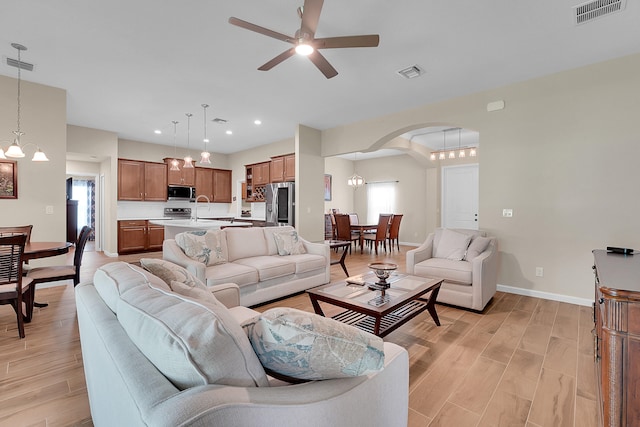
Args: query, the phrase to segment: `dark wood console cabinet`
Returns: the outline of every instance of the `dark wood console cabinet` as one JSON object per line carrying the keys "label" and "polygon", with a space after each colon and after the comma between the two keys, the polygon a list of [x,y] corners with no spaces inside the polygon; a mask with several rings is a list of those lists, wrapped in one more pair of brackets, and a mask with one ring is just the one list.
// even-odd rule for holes
{"label": "dark wood console cabinet", "polygon": [[604,250],[594,250],[595,296],[594,310],[595,330],[595,353],[598,387],[598,402],[601,413],[600,421],[605,427],[640,426],[640,255],[627,255],[608,253]]}

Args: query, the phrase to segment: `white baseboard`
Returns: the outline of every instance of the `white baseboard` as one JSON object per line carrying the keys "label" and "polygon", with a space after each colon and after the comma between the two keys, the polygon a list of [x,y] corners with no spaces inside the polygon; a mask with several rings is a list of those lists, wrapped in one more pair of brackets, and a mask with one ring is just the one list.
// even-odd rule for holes
{"label": "white baseboard", "polygon": [[497,287],[498,291],[509,293],[534,297],[544,299],[562,302],[591,307],[594,301],[591,299],[587,299],[552,293],[533,290],[514,287],[498,284]]}

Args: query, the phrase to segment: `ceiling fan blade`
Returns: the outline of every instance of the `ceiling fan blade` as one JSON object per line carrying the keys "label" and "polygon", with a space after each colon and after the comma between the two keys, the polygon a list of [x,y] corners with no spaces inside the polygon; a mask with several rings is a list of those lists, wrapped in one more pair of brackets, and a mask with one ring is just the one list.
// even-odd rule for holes
{"label": "ceiling fan blade", "polygon": [[258,70],[263,71],[267,71],[279,64],[290,57],[295,54],[295,48],[292,48],[287,50],[282,53],[258,68]]}
{"label": "ceiling fan blade", "polygon": [[313,40],[313,47],[316,49],[343,48],[366,47],[377,47],[379,44],[379,35],[360,35],[356,36],[347,36],[339,37],[321,38]]}
{"label": "ceiling fan blade", "polygon": [[234,17],[230,17],[228,21],[230,24],[252,31],[286,42],[293,43],[293,37],[274,31],[268,29]]}
{"label": "ceiling fan blade", "polygon": [[305,0],[302,10],[301,31],[309,34],[312,39],[315,34],[323,5],[323,0]]}
{"label": "ceiling fan blade", "polygon": [[338,73],[332,65],[328,62],[324,56],[323,56],[316,50],[308,56],[309,58],[324,75],[328,79],[335,77]]}

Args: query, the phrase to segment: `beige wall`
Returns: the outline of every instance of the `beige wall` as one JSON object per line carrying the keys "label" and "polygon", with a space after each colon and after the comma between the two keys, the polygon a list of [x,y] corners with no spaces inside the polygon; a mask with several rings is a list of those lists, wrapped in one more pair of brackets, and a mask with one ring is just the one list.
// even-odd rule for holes
{"label": "beige wall", "polygon": [[[66,94],[64,90],[32,83],[22,80],[21,85],[21,131],[25,132],[21,140],[26,156],[17,161],[18,173],[18,199],[0,199],[0,225],[12,226],[17,225],[33,224],[32,241],[66,241],[66,189],[65,185],[66,139]],[[0,76],[0,143],[5,150],[13,141],[13,131],[17,129],[17,79]],[[36,147],[28,143],[38,144],[49,158],[50,162],[31,162]],[[46,206],[53,206],[53,214],[45,214]]]}
{"label": "beige wall", "polygon": [[338,209],[343,213],[347,213],[354,212],[354,188],[347,186],[347,179],[352,176],[354,172],[354,163],[353,161],[336,157],[325,158],[325,173],[332,175],[332,200],[324,203],[325,213],[328,213],[330,209]]}
{"label": "beige wall", "polygon": [[296,154],[296,186],[295,190],[296,200],[295,216],[296,220],[296,226],[301,236],[312,242],[324,240],[324,175],[325,171],[324,160],[321,156],[321,131],[299,124],[296,134],[295,150]]}
{"label": "beige wall", "polygon": [[[559,294],[588,300],[593,297],[592,249],[609,245],[640,247],[640,229],[635,224],[639,205],[634,174],[640,153],[640,143],[635,121],[640,115],[640,54],[627,57],[447,101],[387,116],[323,131],[323,155],[328,156],[378,146],[408,129],[441,124],[473,129],[480,133],[482,160],[480,164],[480,227],[498,236],[501,254],[499,284],[520,288],[522,291]],[[486,103],[503,99],[507,106],[503,111],[486,112]],[[502,208],[513,208],[513,218],[502,218]],[[535,267],[544,267],[544,277],[535,277]],[[425,232],[430,231],[433,221],[425,218]]]}

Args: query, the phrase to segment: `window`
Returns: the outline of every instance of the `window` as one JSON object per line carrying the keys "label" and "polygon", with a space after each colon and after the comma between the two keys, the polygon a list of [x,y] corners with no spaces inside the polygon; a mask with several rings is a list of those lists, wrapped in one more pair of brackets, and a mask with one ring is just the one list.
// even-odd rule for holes
{"label": "window", "polygon": [[367,222],[370,224],[377,224],[379,218],[379,214],[384,213],[391,213],[395,212],[395,204],[396,182],[380,182],[376,183],[367,183]]}

